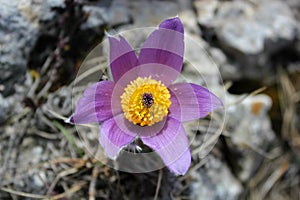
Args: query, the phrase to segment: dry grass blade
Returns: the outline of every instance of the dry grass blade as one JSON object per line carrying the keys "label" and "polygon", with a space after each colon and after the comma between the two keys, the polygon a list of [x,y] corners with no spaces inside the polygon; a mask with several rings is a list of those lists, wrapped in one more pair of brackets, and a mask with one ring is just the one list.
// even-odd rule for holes
{"label": "dry grass blade", "polygon": [[73,137],[65,127],[57,121],[53,120],[55,121],[52,121],[53,125],[60,130],[60,131],[66,138],[71,145],[73,145],[77,153],[82,156],[84,153],[82,149],[78,147],[78,146],[75,141]]}
{"label": "dry grass blade", "polygon": [[279,79],[278,77],[280,89],[279,90],[280,94],[279,97],[281,110],[283,114],[282,120],[283,118],[281,133],[282,133],[282,137],[286,139],[289,143],[295,152],[296,152],[300,153],[300,137],[297,128],[297,115],[296,111],[298,99],[298,93],[296,93],[296,90],[288,76],[288,75],[285,71],[281,70],[280,71],[279,75],[278,73]]}
{"label": "dry grass blade", "polygon": [[50,195],[55,187],[57,183],[61,178],[75,173],[78,172],[78,168],[71,168],[69,169],[68,169],[59,173],[54,180],[48,190],[47,195]]}
{"label": "dry grass blade", "polygon": [[249,94],[246,95],[242,97],[236,101],[227,105],[226,106],[226,107],[235,106],[240,103],[242,102],[247,98],[251,96],[254,96],[266,90],[268,88],[264,86],[265,87],[262,87],[254,91]]}
{"label": "dry grass blade", "polygon": [[67,118],[57,113],[56,112],[49,109],[47,109],[48,112],[58,119],[60,119],[64,121],[68,120],[67,119]]}
{"label": "dry grass blade", "polygon": [[9,162],[10,159],[12,154],[14,142],[16,138],[16,134],[14,133],[12,134],[11,134],[9,138],[7,151],[4,157],[4,161],[2,167],[0,169],[0,179],[3,180],[3,178],[7,170]]}
{"label": "dry grass blade", "polygon": [[95,156],[95,159],[93,159],[92,163],[96,164],[95,165],[92,172],[91,179],[89,187],[89,200],[93,200],[95,199],[96,189],[96,184],[97,178],[100,172],[103,172],[103,167],[101,171],[100,166],[102,165],[99,165],[98,160],[99,156],[101,156],[101,151],[98,147],[98,150]]}
{"label": "dry grass blade", "polygon": [[269,152],[266,152],[262,149],[255,145],[248,142],[243,143],[248,146],[251,149],[257,153],[261,155],[270,160],[274,159],[279,156],[280,156],[281,152],[278,148],[275,148]]}
{"label": "dry grass blade", "polygon": [[31,198],[36,199],[49,199],[49,197],[47,196],[42,195],[34,194],[27,193],[13,190],[13,189],[1,187],[0,190],[7,192],[11,194],[17,195],[19,196]]}
{"label": "dry grass blade", "polygon": [[95,187],[96,189],[96,181],[99,174],[101,172],[100,169],[99,165],[95,165],[95,167],[94,167],[92,172],[91,179],[89,187],[89,200],[93,200],[97,199],[95,197],[96,191]]}
{"label": "dry grass blade", "polygon": [[[206,149],[216,143],[218,139],[221,134],[221,130],[219,131],[220,133],[217,133],[212,136],[201,145],[197,148],[194,151],[193,149],[192,155],[196,155],[200,153],[205,149]],[[206,153],[202,153],[200,156],[199,154],[200,158],[204,158],[206,155]]]}
{"label": "dry grass blade", "polygon": [[75,158],[63,157],[61,158],[59,158],[54,160],[48,161],[52,164],[67,163],[72,164],[75,168],[79,168],[84,166],[86,163],[86,161],[80,158],[74,159]]}
{"label": "dry grass blade", "polygon": [[279,168],[275,171],[273,173],[267,180],[262,187],[260,195],[261,200],[262,199],[266,198],[265,197],[269,192],[272,188],[275,183],[283,176],[288,169],[289,165],[289,163],[288,161],[284,161]]}
{"label": "dry grass blade", "polygon": [[32,85],[32,86],[29,91],[27,96],[30,98],[33,98],[35,95],[35,93],[39,85],[41,80],[40,81],[40,77],[37,77]]}
{"label": "dry grass blade", "polygon": [[159,171],[158,177],[156,190],[154,198],[154,200],[157,200],[160,188],[161,184],[162,176],[163,172],[161,168]]}
{"label": "dry grass blade", "polygon": [[36,96],[37,99],[38,97],[38,99],[46,95],[47,95],[47,93],[51,87],[54,82],[56,78],[57,71],[56,69],[52,69],[49,73],[49,77],[50,77],[47,82],[44,86],[39,92]]}
{"label": "dry grass blade", "polygon": [[85,184],[86,186],[86,183],[84,182],[81,182],[73,184],[71,188],[69,189],[71,190],[66,191],[63,193],[56,195],[49,199],[54,200],[56,200],[70,197],[75,193],[81,189]]}
{"label": "dry grass blade", "polygon": [[207,158],[203,158],[202,160],[192,167],[190,168],[188,174],[196,173],[198,169],[202,167],[207,161]]}

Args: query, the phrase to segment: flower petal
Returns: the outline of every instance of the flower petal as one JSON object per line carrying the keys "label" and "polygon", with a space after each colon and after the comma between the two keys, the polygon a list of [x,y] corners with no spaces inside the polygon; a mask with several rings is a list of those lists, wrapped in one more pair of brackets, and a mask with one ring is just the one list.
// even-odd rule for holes
{"label": "flower petal", "polygon": [[150,64],[149,62],[149,64],[145,64],[137,66],[133,69],[124,74],[118,81],[117,84],[121,89],[121,87],[125,88],[130,82],[134,80],[138,77],[142,77],[142,78],[146,77],[150,77],[153,79],[161,82],[167,87],[173,82],[180,73],[168,66],[160,64],[154,63]]}
{"label": "flower petal", "polygon": [[110,65],[113,78],[115,82],[124,74],[131,69],[135,67],[138,63],[137,57],[133,49],[132,48],[125,39],[121,36],[118,37],[120,37],[120,41],[113,37],[108,37],[110,46]]}
{"label": "flower petal", "polygon": [[171,101],[172,103],[169,109],[170,111],[169,116],[174,118],[182,122],[194,120],[204,117],[215,109],[223,107],[223,105],[220,99],[208,90],[205,88],[195,84],[183,83],[179,83],[170,85],[169,90],[171,94]]}
{"label": "flower petal", "polygon": [[176,18],[167,19],[162,22],[159,26],[159,28],[169,29],[177,31],[183,34],[184,34],[184,30],[181,20],[180,21],[179,17],[174,17]]}
{"label": "flower petal", "polygon": [[120,129],[113,118],[111,118],[103,123],[101,127],[100,138],[99,138],[101,146],[103,147],[105,155],[110,158],[112,159],[116,159],[116,157],[123,147],[124,147],[133,141],[135,137],[132,136],[127,134]]}
{"label": "flower petal", "polygon": [[[183,27],[181,21],[177,18],[173,18],[162,22],[158,30],[154,31],[148,38],[143,45],[141,51],[139,55],[139,64],[143,64],[154,63],[161,64],[172,68],[179,73],[169,74],[167,76],[171,76],[174,81],[178,75],[181,71],[183,62],[184,48],[184,40]],[[161,73],[165,73],[163,69]]]}
{"label": "flower petal", "polygon": [[[171,171],[175,173],[175,175],[185,175],[189,168],[191,163],[191,153],[189,149],[190,148],[186,148],[180,157],[172,163],[168,164],[167,166]],[[179,151],[178,148],[179,147],[175,145],[170,151],[174,151],[175,150]],[[182,140],[187,138],[184,132],[182,136]],[[179,141],[179,139],[178,138],[178,141],[179,143],[183,141]],[[182,130],[184,131],[184,129]],[[162,154],[161,152],[160,154]]]}
{"label": "flower petal", "polygon": [[160,133],[155,136],[151,137],[141,138],[144,144],[148,146],[158,153],[166,165],[171,171],[177,175],[184,175],[187,171],[190,165],[191,161],[191,156],[189,148],[189,142],[183,127],[179,121],[172,118],[168,118],[166,124],[164,128]]}
{"label": "flower petal", "polygon": [[111,81],[102,81],[94,84],[90,86],[84,91],[84,95],[79,100],[76,106],[76,108],[74,114],[70,117],[70,122],[76,124],[82,124],[86,123],[101,122],[112,117],[111,98],[112,92],[115,84]]}

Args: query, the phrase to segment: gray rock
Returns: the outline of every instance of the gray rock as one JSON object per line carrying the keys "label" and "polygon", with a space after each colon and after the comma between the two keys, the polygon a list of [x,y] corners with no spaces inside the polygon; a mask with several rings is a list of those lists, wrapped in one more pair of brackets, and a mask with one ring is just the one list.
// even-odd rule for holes
{"label": "gray rock", "polygon": [[194,1],[194,5],[197,12],[197,19],[199,23],[199,24],[204,25],[209,27],[213,25],[211,24],[214,23],[215,17],[215,10],[218,8],[219,2],[218,0],[196,0],[198,1]]}
{"label": "gray rock", "polygon": [[52,8],[65,8],[64,0],[42,0],[38,6],[37,15],[38,13],[38,19],[41,21],[48,21],[53,19],[54,16],[55,18],[55,14],[52,10]]}
{"label": "gray rock", "polygon": [[113,2],[110,8],[108,14],[109,12],[108,17],[109,25],[113,27],[119,25],[129,24],[131,19],[130,12],[129,7],[128,9],[129,2],[124,4],[124,2],[120,1],[113,1]]}
{"label": "gray rock", "polygon": [[185,33],[199,35],[201,35],[201,32],[198,26],[195,14],[191,9],[189,9],[181,11],[179,15],[184,27],[185,31]]}
{"label": "gray rock", "polygon": [[4,0],[0,0],[0,55],[1,53],[0,62],[0,85],[3,85],[3,90],[2,92],[4,96],[11,95],[14,91],[14,87],[15,83],[21,83],[24,81],[29,55],[39,35],[38,33],[39,29],[39,22],[43,20],[50,20],[54,17],[54,13],[51,10],[52,7],[64,7],[64,0],[52,0],[42,1],[38,0],[34,1],[20,0],[14,0],[8,1]]}
{"label": "gray rock", "polygon": [[275,52],[277,52],[286,47],[292,46],[299,30],[295,19],[290,8],[288,5],[278,0],[274,0],[271,2],[266,0],[244,1],[215,1],[204,0],[202,1],[195,1],[195,5],[198,15],[198,23],[205,27],[216,35],[218,40],[218,44],[239,63],[240,71],[242,71],[244,77],[256,79],[262,75],[263,67],[270,63],[270,56]]}
{"label": "gray rock", "polygon": [[64,0],[44,0],[42,1],[44,6],[46,7],[44,8],[50,9],[48,8],[58,7],[63,8],[65,7]]}
{"label": "gray rock", "polygon": [[27,73],[24,79],[25,79],[23,84],[21,85],[17,83],[14,83],[14,87],[16,91],[13,95],[11,95],[4,97],[1,93],[0,96],[0,125],[3,123],[10,117],[17,113],[20,113],[25,110],[24,109],[22,102],[24,99],[24,97],[27,93],[28,95],[28,87],[29,89],[31,85],[32,87],[32,80],[29,74]]}
{"label": "gray rock", "polygon": [[239,69],[229,62],[225,54],[221,49],[213,47],[211,47],[207,49],[209,53],[212,57],[219,69],[223,79],[228,79],[233,80],[241,78],[241,73],[240,69]]}
{"label": "gray rock", "polygon": [[300,14],[299,10],[300,12],[300,7],[299,0],[286,0],[285,2],[287,3],[292,10],[294,15],[296,18],[299,24],[300,18]]}
{"label": "gray rock", "polygon": [[90,6],[88,5],[83,7],[83,11],[90,14],[86,22],[81,25],[81,27],[84,31],[84,29],[98,28],[104,25],[110,21],[109,18],[108,13],[109,13],[106,8],[97,6]]}
{"label": "gray rock", "polygon": [[0,95],[0,124],[3,124],[5,121],[7,119],[10,105],[9,105],[8,101],[5,100],[1,94]]}
{"label": "gray rock", "polygon": [[237,50],[245,54],[257,54],[264,51],[264,45],[268,40],[276,42],[283,40],[292,41],[296,35],[296,23],[288,6],[280,1],[273,0],[271,4],[269,1],[262,0],[264,1],[258,1],[251,3],[244,1],[235,1],[232,3],[225,3],[221,4],[216,17],[218,21],[217,34],[218,37],[224,45]]}
{"label": "gray rock", "polygon": [[160,22],[166,18],[174,17],[174,16],[178,15],[187,8],[191,8],[191,1],[184,1],[180,0],[172,1],[161,1],[155,0],[151,1],[145,0],[136,1],[124,0],[115,0],[112,4],[109,11],[110,13],[109,22],[112,26],[117,24],[122,25],[126,23],[133,23],[134,27],[157,26]]}
{"label": "gray rock", "polygon": [[272,101],[270,97],[264,94],[248,97],[241,103],[236,103],[241,97],[228,94],[226,98],[227,104],[232,106],[227,106],[227,126],[229,139],[227,141],[232,152],[234,152],[240,156],[235,159],[235,163],[239,166],[240,170],[237,174],[238,174],[240,180],[245,181],[249,179],[255,172],[257,168],[265,157],[268,157],[268,153],[269,149],[275,140],[275,135],[272,129],[270,119],[268,115],[268,112],[272,105]]}
{"label": "gray rock", "polygon": [[233,200],[238,199],[238,197],[241,193],[243,188],[241,184],[236,179],[232,174],[229,169],[225,164],[215,157],[209,154],[206,159],[202,161],[205,165],[198,170],[189,174],[192,176],[193,181],[191,184],[191,192],[190,197],[194,200],[202,199],[209,200],[222,200],[220,199]]}
{"label": "gray rock", "polygon": [[39,188],[45,187],[44,186],[44,185],[47,179],[45,172],[41,171],[40,172],[36,172],[38,173],[32,175],[33,180],[33,184],[37,186]]}
{"label": "gray rock", "polygon": [[37,38],[37,29],[36,25],[34,21],[30,21],[29,17],[23,9],[19,7],[21,2],[14,0],[8,1],[0,0],[0,55],[1,53],[0,62],[0,84],[4,85],[3,95],[6,96],[14,91],[14,85],[16,82],[20,82],[24,80],[24,76],[26,69],[27,59],[29,55],[31,49],[34,43]]}

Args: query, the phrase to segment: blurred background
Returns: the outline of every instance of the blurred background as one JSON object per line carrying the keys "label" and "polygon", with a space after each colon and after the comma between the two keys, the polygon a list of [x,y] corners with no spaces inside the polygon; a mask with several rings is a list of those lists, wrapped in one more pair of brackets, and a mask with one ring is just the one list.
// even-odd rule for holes
{"label": "blurred background", "polygon": [[[300,0],[84,0],[0,0],[0,199],[189,199],[222,200],[249,199],[253,200],[268,199],[300,199],[300,125],[299,121],[300,81]],[[137,27],[156,26],[163,20],[177,15],[181,18],[185,28],[185,33],[199,43],[218,66],[222,79],[214,72],[201,72],[202,75],[211,77],[212,90],[217,94],[220,89],[226,89],[226,95],[222,97],[226,107],[225,126],[216,144],[207,156],[203,157],[198,147],[205,144],[201,138],[203,134],[201,128],[197,129],[193,124],[186,125],[188,137],[197,137],[191,147],[193,159],[189,172],[184,176],[176,177],[166,169],[145,173],[128,173],[115,170],[102,163],[97,161],[97,156],[89,152],[74,127],[64,123],[61,116],[68,117],[72,112],[72,90],[73,82],[82,63],[89,52],[105,38],[105,30],[113,34]],[[100,67],[99,80],[107,77],[107,64],[100,59],[93,64]],[[198,51],[187,51],[185,54],[201,65],[203,61]],[[183,73],[193,81],[198,79],[185,62]],[[88,139],[97,143],[97,138],[89,137]],[[209,115],[204,121],[211,120]]]}

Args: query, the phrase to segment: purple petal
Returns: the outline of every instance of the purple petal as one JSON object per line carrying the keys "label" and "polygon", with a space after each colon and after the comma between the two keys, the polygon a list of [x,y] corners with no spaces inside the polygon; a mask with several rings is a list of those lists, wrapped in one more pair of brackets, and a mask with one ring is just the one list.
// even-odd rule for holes
{"label": "purple petal", "polygon": [[131,69],[135,67],[138,63],[138,61],[135,53],[133,49],[132,48],[122,36],[118,36],[120,37],[120,41],[113,37],[108,37],[110,46],[110,65],[113,78],[115,82],[124,74]]}
{"label": "purple petal", "polygon": [[216,109],[223,107],[223,105],[220,99],[208,90],[205,88],[195,84],[183,83],[180,83],[169,86],[169,90],[171,94],[171,101],[172,103],[169,109],[170,111],[169,116],[179,120],[182,122],[194,120],[204,117]]}
{"label": "purple petal", "polygon": [[150,63],[152,64],[146,64],[137,66],[133,69],[129,71],[121,77],[117,83],[118,86],[122,86],[124,88],[133,80],[134,80],[138,77],[150,77],[155,80],[160,81],[167,87],[174,81],[175,81],[177,77],[180,73],[172,68],[168,66],[160,64],[154,63]]}
{"label": "purple petal", "polygon": [[[184,48],[184,37],[183,32],[179,31],[183,27],[178,17],[176,20],[172,19],[162,22],[158,30],[154,31],[148,38],[143,45],[141,51],[139,55],[139,64],[147,64],[152,63],[161,64],[168,67],[173,68],[176,73],[170,73],[166,75],[173,77],[171,78],[175,80],[178,75],[181,71],[183,62]],[[161,73],[164,73],[163,69]]]}
{"label": "purple petal", "polygon": [[[179,158],[172,163],[168,164],[167,166],[171,171],[175,173],[175,175],[185,175],[189,168],[191,163],[191,153],[189,149],[187,148],[182,154]],[[183,140],[184,136],[187,141],[187,136],[186,138],[185,133],[184,131],[184,135],[181,140]],[[172,147],[176,150],[179,151],[177,146],[174,146],[176,147]],[[183,141],[179,141],[179,139],[178,138],[178,141],[179,143]],[[169,151],[174,151],[172,148],[171,150]]]}
{"label": "purple petal", "polygon": [[146,64],[142,65],[139,65],[125,73],[116,83],[114,90],[112,100],[116,103],[113,107],[118,106],[116,105],[121,103],[120,102],[120,97],[123,93],[125,88],[133,81],[139,77],[150,77],[153,79],[161,82],[167,87],[174,81],[175,81],[174,77],[170,76],[170,74],[179,75],[179,73],[172,68],[159,64]]}
{"label": "purple petal", "polygon": [[180,122],[172,118],[168,118],[164,128],[160,133],[153,137],[141,138],[144,144],[148,146],[158,153],[166,165],[171,171],[177,175],[184,175],[187,171],[190,165],[191,161],[191,156],[189,148],[189,142],[186,135],[183,127]]}
{"label": "purple petal", "polygon": [[111,118],[103,123],[101,127],[100,138],[100,143],[104,150],[105,155],[110,158],[112,159],[116,159],[116,157],[122,148],[124,147],[133,141],[135,137],[129,135],[123,132],[118,126],[115,122],[114,118]]}
{"label": "purple petal", "polygon": [[169,19],[163,21],[159,26],[159,28],[162,28],[174,30],[179,32],[183,34],[184,32],[184,30],[181,20],[177,17]]}
{"label": "purple petal", "polygon": [[111,98],[112,92],[115,84],[113,82],[109,81],[102,81],[94,84],[90,86],[84,91],[84,95],[79,100],[76,106],[75,112],[74,113],[71,117],[70,122],[74,123],[75,124],[80,124],[96,122],[101,122],[112,117]]}

